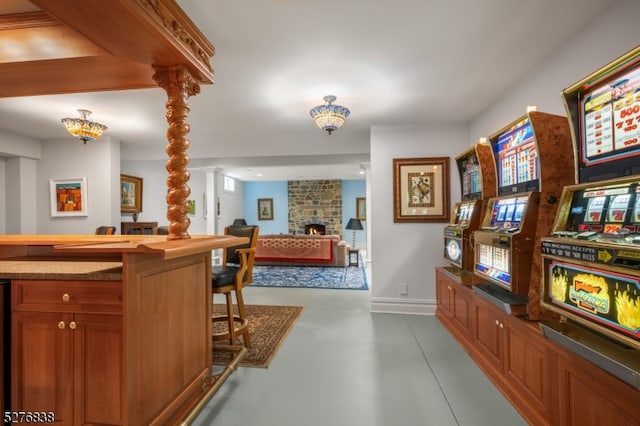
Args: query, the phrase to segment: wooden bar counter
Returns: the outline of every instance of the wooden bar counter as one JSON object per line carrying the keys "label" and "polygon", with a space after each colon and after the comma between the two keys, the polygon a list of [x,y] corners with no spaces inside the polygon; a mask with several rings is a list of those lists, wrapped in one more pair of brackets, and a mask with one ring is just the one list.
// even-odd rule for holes
{"label": "wooden bar counter", "polygon": [[0,235],[0,278],[11,279],[11,406],[5,410],[47,413],[57,424],[70,425],[98,424],[105,425],[168,425],[180,423],[202,398],[211,383],[211,250],[243,243],[246,239],[229,236],[194,236],[190,239],[168,240],[165,236],[97,235]]}

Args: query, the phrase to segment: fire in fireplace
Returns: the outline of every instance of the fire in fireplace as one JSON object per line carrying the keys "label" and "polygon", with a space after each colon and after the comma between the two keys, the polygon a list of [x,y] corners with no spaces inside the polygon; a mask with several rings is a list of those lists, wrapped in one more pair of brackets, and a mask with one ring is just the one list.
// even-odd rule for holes
{"label": "fire in fireplace", "polygon": [[321,224],[313,223],[305,225],[305,234],[325,235],[326,230],[326,226]]}

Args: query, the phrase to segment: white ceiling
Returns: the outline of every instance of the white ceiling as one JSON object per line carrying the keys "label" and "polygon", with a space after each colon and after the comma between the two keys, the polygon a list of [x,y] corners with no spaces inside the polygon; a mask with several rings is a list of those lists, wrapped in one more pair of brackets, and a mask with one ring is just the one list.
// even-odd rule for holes
{"label": "white ceiling", "polygon": [[[189,99],[190,153],[193,168],[217,167],[243,180],[326,178],[359,178],[360,165],[368,162],[371,125],[467,122],[507,91],[528,71],[589,23],[613,0],[326,0],[179,0],[178,3],[217,49],[212,61],[216,84],[201,86],[201,93]],[[59,118],[77,115],[76,108],[92,109],[92,118],[109,126],[106,134],[122,141],[122,153],[129,159],[166,159],[165,92],[161,89],[0,99],[0,129],[41,139],[67,137]],[[307,112],[328,94],[336,95],[338,104],[348,107],[352,112],[344,127],[328,135],[316,127]],[[35,9],[25,0],[1,0],[0,14]]]}

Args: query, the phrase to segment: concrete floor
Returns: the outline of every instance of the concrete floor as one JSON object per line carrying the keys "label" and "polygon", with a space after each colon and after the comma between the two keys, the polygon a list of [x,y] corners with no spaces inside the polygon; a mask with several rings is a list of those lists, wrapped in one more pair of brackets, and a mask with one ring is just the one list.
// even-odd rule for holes
{"label": "concrete floor", "polygon": [[369,291],[246,287],[244,293],[247,304],[275,304],[304,306],[303,313],[267,369],[239,368],[227,381],[197,418],[195,425],[242,426],[435,426],[458,425],[481,426],[522,425],[527,424],[433,316],[369,313]]}

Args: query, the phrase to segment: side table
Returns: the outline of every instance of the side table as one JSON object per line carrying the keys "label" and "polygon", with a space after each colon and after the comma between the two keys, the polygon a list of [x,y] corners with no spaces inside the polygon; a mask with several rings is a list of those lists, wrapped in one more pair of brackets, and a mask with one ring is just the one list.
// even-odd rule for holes
{"label": "side table", "polygon": [[359,267],[359,249],[349,249],[348,252],[348,256],[349,262],[348,266],[350,267],[352,266]]}

